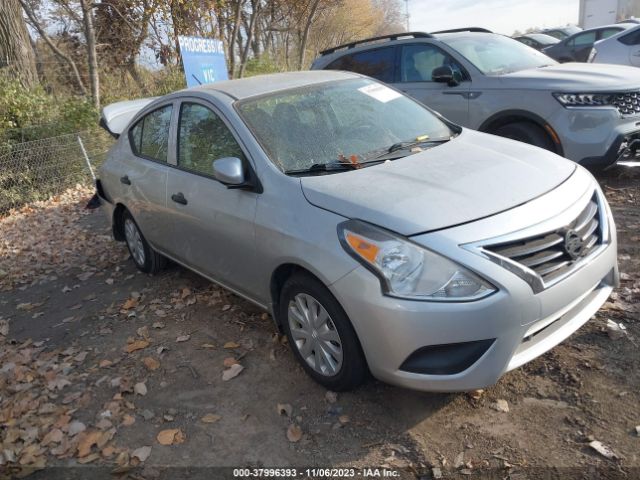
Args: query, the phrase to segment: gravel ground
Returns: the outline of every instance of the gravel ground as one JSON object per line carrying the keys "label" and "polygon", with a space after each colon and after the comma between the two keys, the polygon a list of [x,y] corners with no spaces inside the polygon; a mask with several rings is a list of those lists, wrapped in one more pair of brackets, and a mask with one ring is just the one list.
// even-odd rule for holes
{"label": "gravel ground", "polygon": [[[493,388],[465,394],[429,394],[400,389],[372,380],[356,391],[336,395],[321,388],[304,374],[266,313],[175,264],[154,278],[136,272],[124,246],[112,241],[101,213],[83,209],[90,192],[80,187],[50,201],[26,207],[0,222],[0,478],[31,474],[33,478],[113,478],[113,474],[137,478],[216,478],[224,473],[212,467],[310,466],[325,467],[390,467],[403,478],[483,476],[487,478],[638,478],[640,474],[640,396],[639,323],[640,273],[640,168],[616,168],[599,176],[617,221],[622,285],[598,314],[572,337],[542,357],[504,376]],[[608,319],[627,327],[618,339],[607,330]]]}

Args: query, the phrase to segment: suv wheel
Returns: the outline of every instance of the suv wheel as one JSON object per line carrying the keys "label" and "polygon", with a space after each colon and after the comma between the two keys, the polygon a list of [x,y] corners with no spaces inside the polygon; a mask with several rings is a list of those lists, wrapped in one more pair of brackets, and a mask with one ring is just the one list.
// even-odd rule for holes
{"label": "suv wheel", "polygon": [[129,251],[138,269],[145,273],[151,274],[155,274],[162,270],[166,263],[166,258],[154,250],[148,243],[142,234],[137,224],[129,212],[125,211],[122,218],[124,234],[125,240]]}
{"label": "suv wheel", "polygon": [[493,133],[496,135],[530,144],[550,151],[555,152],[555,147],[549,135],[539,126],[529,122],[515,122],[497,128]]}
{"label": "suv wheel", "polygon": [[338,302],[322,283],[309,274],[295,274],[286,281],[281,291],[278,314],[294,354],[309,376],[325,387],[334,391],[350,390],[361,384],[366,377],[368,370],[357,336],[346,314]]}

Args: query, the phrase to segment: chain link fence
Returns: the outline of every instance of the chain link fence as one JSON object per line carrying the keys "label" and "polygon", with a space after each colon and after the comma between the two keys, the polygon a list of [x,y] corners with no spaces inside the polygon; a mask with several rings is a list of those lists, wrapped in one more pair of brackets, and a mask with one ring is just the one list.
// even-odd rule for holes
{"label": "chain link fence", "polygon": [[77,184],[91,184],[93,180],[89,165],[95,169],[103,162],[108,150],[113,143],[113,138],[101,130],[91,130],[20,143],[8,144],[0,144],[0,217],[7,215],[11,210],[34,201],[47,199]]}

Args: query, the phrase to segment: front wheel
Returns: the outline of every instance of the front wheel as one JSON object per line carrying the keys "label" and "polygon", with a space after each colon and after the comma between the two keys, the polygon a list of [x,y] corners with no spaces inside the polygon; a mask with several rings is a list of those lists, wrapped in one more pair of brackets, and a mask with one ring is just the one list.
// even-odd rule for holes
{"label": "front wheel", "polygon": [[145,273],[151,274],[155,274],[163,269],[166,263],[165,257],[155,251],[149,244],[144,237],[135,221],[129,212],[125,211],[122,218],[125,240],[129,251],[138,269]]}
{"label": "front wheel", "polygon": [[310,275],[304,274],[295,274],[286,281],[281,291],[279,307],[279,315],[294,354],[309,376],[325,387],[334,391],[344,391],[353,389],[365,381],[368,369],[357,336],[346,314],[338,302],[322,283]]}
{"label": "front wheel", "polygon": [[508,138],[539,147],[550,151],[555,152],[555,146],[548,134],[539,126],[530,122],[516,122],[501,126],[493,132],[496,135],[503,137]]}

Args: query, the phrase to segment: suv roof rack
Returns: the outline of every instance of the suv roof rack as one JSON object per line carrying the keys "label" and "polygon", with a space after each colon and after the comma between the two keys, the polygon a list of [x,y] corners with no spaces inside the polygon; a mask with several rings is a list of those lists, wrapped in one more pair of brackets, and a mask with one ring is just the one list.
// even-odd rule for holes
{"label": "suv roof rack", "polygon": [[433,34],[452,33],[464,32],[487,33],[493,33],[492,31],[484,28],[478,27],[467,27],[465,28],[460,28],[444,30],[440,31],[432,32]]}
{"label": "suv roof rack", "polygon": [[425,38],[434,38],[430,33],[422,32],[401,32],[399,33],[391,34],[368,38],[352,42],[334,47],[320,52],[320,55],[327,55],[333,53],[338,50],[345,49],[350,49],[362,44],[376,41],[381,40],[395,40],[402,37]]}

